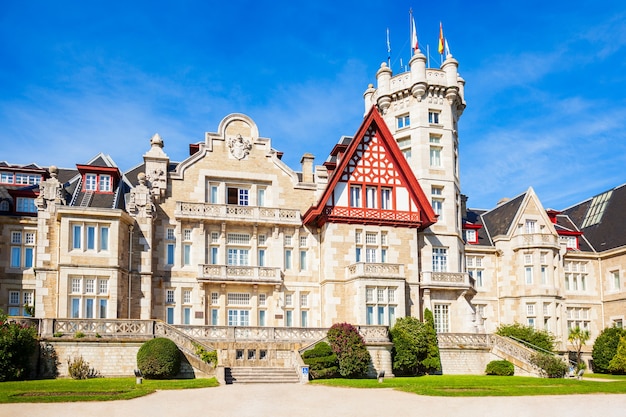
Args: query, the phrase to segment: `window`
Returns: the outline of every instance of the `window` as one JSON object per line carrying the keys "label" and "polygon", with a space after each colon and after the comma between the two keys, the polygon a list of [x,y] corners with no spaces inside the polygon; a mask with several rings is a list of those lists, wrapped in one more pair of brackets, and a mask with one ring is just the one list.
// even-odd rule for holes
{"label": "window", "polygon": [[432,254],[432,272],[447,272],[447,248],[440,248],[434,247]]}
{"label": "window", "polygon": [[214,265],[219,264],[219,248],[215,246],[212,246],[210,249],[210,263]]}
{"label": "window", "polygon": [[301,313],[301,327],[308,327],[308,311],[306,310],[302,310]]}
{"label": "window", "polygon": [[465,231],[464,229],[466,243],[470,244],[474,244],[478,243],[478,235],[476,230],[472,229],[466,229]]}
{"label": "window", "polygon": [[303,309],[304,308],[308,307],[308,294],[304,293],[300,294],[300,305]]}
{"label": "window", "polygon": [[170,265],[174,265],[175,249],[175,244],[169,243],[168,243],[166,247],[166,264],[172,266]]}
{"label": "window", "polygon": [[267,325],[266,320],[266,310],[259,310],[259,320],[258,325],[262,327]]}
{"label": "window", "polygon": [[408,114],[406,115],[404,115],[396,117],[397,124],[397,128],[400,129],[410,126],[410,118]]}
{"label": "window", "polygon": [[292,235],[285,235],[284,238],[284,245],[287,246],[292,246]]}
{"label": "window", "polygon": [[26,269],[34,267],[35,241],[35,232],[27,232],[13,231],[11,234],[10,261],[10,268],[16,268],[14,269],[22,268]]}
{"label": "window", "polygon": [[307,237],[308,236],[300,236],[299,241],[299,246],[302,248],[306,248],[308,246]]}
{"label": "window", "polygon": [[185,289],[187,290],[183,290],[183,304],[191,304],[191,296],[192,292],[193,291]]}
{"label": "window", "polygon": [[219,303],[219,293],[215,292],[212,292],[211,295],[211,305],[218,305]]}
{"label": "window", "polygon": [[14,182],[14,176],[12,172],[0,172],[0,183],[9,184],[13,184]]}
{"label": "window", "polygon": [[0,212],[6,212],[10,210],[10,205],[9,201],[5,199],[6,200],[0,200]]}
{"label": "window", "polygon": [[526,267],[525,268],[525,280],[526,284],[533,284],[533,268],[529,266],[528,266]]}
{"label": "window", "polygon": [[433,167],[441,167],[441,152],[442,148],[441,147],[431,146],[430,149],[430,166]]}
{"label": "window", "polygon": [[285,313],[285,326],[288,327],[292,327],[293,325],[293,310],[286,310]]}
{"label": "window", "polygon": [[25,213],[35,213],[37,212],[37,208],[35,204],[35,199],[31,198],[17,197],[16,200],[16,212]]}
{"label": "window", "polygon": [[32,308],[34,304],[34,295],[33,291],[27,290],[10,290],[8,296],[8,307],[7,314],[10,316],[30,316],[29,312],[29,308]]}
{"label": "window", "polygon": [[546,285],[548,280],[547,275],[547,266],[543,265],[541,267],[541,283],[542,285]]}
{"label": "window", "polygon": [[109,244],[108,246],[109,238],[109,227],[107,226],[101,226],[100,229],[100,249],[103,251],[108,251],[109,249]]}
{"label": "window", "polygon": [[266,267],[266,262],[265,257],[266,259],[265,252],[266,252],[265,249],[259,249],[258,252],[258,266],[264,267],[265,265]]}
{"label": "window", "polygon": [[305,250],[301,250],[300,253],[300,270],[304,271],[307,270],[307,251]]}
{"label": "window", "polygon": [[483,277],[484,271],[482,263],[483,263],[483,257],[479,256],[466,256],[466,265],[468,274],[475,280],[475,285],[478,287],[484,287],[484,279]]}
{"label": "window", "polygon": [[566,312],[567,321],[567,325],[568,329],[572,330],[578,327],[583,330],[590,330],[591,317],[590,312],[590,308],[586,307],[567,307]]}
{"label": "window", "polygon": [[443,219],[443,203],[444,203],[443,199],[437,198],[432,198],[432,206],[433,210],[438,217],[438,221]]}
{"label": "window", "polygon": [[285,306],[293,306],[293,294],[285,294]]}
{"label": "window", "polygon": [[391,210],[392,208],[392,190],[389,188],[381,188],[381,209],[386,210]]}
{"label": "window", "polygon": [[369,186],[367,187],[366,188],[366,207],[369,208],[377,208],[377,187],[373,187]]}
{"label": "window", "polygon": [[611,272],[610,272],[612,284],[612,289],[617,291],[620,290],[621,286],[620,273],[619,271],[613,271]]}
{"label": "window", "polygon": [[564,239],[566,239],[566,248],[569,249],[578,249],[578,240],[577,236],[568,236]]}
{"label": "window", "polygon": [[175,240],[175,230],[172,228],[168,228],[166,231],[166,240]]}
{"label": "window", "polygon": [[186,266],[191,265],[191,251],[192,247],[190,243],[187,243],[183,244],[183,264]]}
{"label": "window", "polygon": [[257,191],[257,206],[262,207],[266,206],[265,205],[265,192],[266,192],[265,188],[259,188]]}
{"label": "window", "polygon": [[525,233],[528,234],[532,234],[536,233],[536,221],[534,220],[526,220],[525,223]]}
{"label": "window", "polygon": [[228,305],[249,306],[250,304],[250,294],[248,293],[228,293],[227,296],[227,301]]}
{"label": "window", "polygon": [[96,191],[97,187],[97,175],[95,174],[86,174],[85,177],[85,185],[84,189],[87,191]]}
{"label": "window", "polygon": [[439,120],[440,113],[436,111],[429,111],[428,115],[429,119],[429,124],[438,124],[440,123]]}
{"label": "window", "polygon": [[108,289],[108,278],[104,277],[90,276],[68,276],[69,294],[69,313],[71,318],[107,318],[108,300],[109,296]]}
{"label": "window", "polygon": [[227,203],[232,205],[249,206],[249,190],[245,188],[227,187]]}
{"label": "window", "polygon": [[527,304],[526,305],[526,315],[529,316],[534,316],[536,315],[535,310],[535,304],[533,303],[529,303]]}
{"label": "window", "polygon": [[111,176],[109,175],[100,175],[99,180],[99,190],[102,192],[110,192],[111,190]]}
{"label": "window", "polygon": [[216,185],[210,185],[209,194],[209,202],[212,204],[218,204],[218,186]]}
{"label": "window", "polygon": [[350,189],[350,207],[362,207],[361,198],[361,186],[351,186]]}
{"label": "window", "polygon": [[96,228],[93,226],[87,226],[86,229],[86,238],[87,242],[86,247],[87,250],[94,250],[95,248],[95,232]]}
{"label": "window", "polygon": [[411,160],[411,139],[409,138],[404,138],[402,139],[398,139],[397,142],[400,149],[403,154],[407,160]]}
{"label": "window", "polygon": [[434,304],[433,313],[434,315],[435,329],[437,333],[445,333],[450,331],[449,318],[449,305],[445,304]]}
{"label": "window", "polygon": [[228,253],[227,251],[228,256],[227,263],[230,266],[249,266],[249,249],[233,248],[228,248]]}
{"label": "window", "polygon": [[292,269],[292,250],[288,249],[286,250],[285,251],[285,260],[284,258],[285,265],[284,265],[286,270],[288,270]]}
{"label": "window", "polygon": [[396,287],[384,287],[366,287],[366,324],[371,325],[385,325],[389,326],[393,325],[395,321],[396,301]]}
{"label": "window", "polygon": [[171,289],[167,289],[169,290],[166,290],[166,301],[165,299],[166,304],[173,304],[175,301],[175,290]]}

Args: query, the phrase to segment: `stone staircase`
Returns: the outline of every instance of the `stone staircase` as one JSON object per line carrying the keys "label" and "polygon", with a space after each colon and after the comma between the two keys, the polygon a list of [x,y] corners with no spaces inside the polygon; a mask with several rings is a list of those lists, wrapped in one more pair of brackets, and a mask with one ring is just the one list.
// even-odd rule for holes
{"label": "stone staircase", "polygon": [[297,372],[294,368],[260,367],[233,367],[229,368],[225,368],[225,378],[226,384],[241,383],[299,383],[299,377]]}

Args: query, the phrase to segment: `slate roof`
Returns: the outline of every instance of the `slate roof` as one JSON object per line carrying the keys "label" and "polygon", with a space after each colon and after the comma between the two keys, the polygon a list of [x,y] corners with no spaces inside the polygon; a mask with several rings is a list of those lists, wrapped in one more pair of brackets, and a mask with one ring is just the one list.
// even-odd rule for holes
{"label": "slate roof", "polygon": [[511,224],[517,213],[527,193],[523,193],[509,201],[501,204],[493,209],[483,214],[482,219],[484,226],[492,238],[499,235],[506,235],[510,228]]}
{"label": "slate roof", "polygon": [[584,238],[588,241],[591,246],[589,249],[601,252],[623,246],[626,246],[626,184],[611,189],[612,193],[608,199],[606,205],[598,223],[583,227],[586,218],[592,205],[593,197],[587,200],[563,210],[562,214],[568,216],[571,220],[583,233]]}

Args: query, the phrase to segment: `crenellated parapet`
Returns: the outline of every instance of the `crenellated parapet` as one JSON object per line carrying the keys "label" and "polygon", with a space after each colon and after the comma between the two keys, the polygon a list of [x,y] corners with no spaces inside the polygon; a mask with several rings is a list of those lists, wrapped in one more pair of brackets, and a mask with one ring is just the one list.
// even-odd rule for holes
{"label": "crenellated parapet", "polygon": [[448,54],[440,69],[427,67],[427,58],[418,50],[409,62],[410,70],[394,76],[392,70],[383,62],[376,75],[377,88],[370,84],[364,94],[365,106],[366,113],[372,105],[376,105],[380,113],[385,115],[396,102],[404,100],[410,96],[420,102],[427,100],[434,103],[443,104],[444,99],[460,113],[465,109],[464,88],[465,81],[458,73],[458,61]]}

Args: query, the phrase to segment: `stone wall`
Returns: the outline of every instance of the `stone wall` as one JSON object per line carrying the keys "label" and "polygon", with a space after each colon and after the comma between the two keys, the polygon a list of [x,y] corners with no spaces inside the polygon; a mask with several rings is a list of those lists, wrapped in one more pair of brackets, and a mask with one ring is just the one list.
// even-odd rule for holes
{"label": "stone wall", "polygon": [[[140,341],[75,341],[63,341],[51,340],[43,343],[52,347],[56,353],[58,360],[58,377],[69,377],[68,368],[68,362],[80,356],[100,375],[106,377],[132,377],[137,366],[136,356],[139,349],[144,342]],[[183,355],[180,374],[177,376],[181,378],[210,377],[214,375],[207,375],[193,368]],[[40,364],[40,369],[44,366]]]}
{"label": "stone wall", "polygon": [[[440,355],[443,374],[452,375],[483,375],[488,363],[495,360],[503,360],[503,358],[492,353],[490,348],[440,348]],[[522,369],[514,363],[514,374],[517,376],[537,376]]]}

